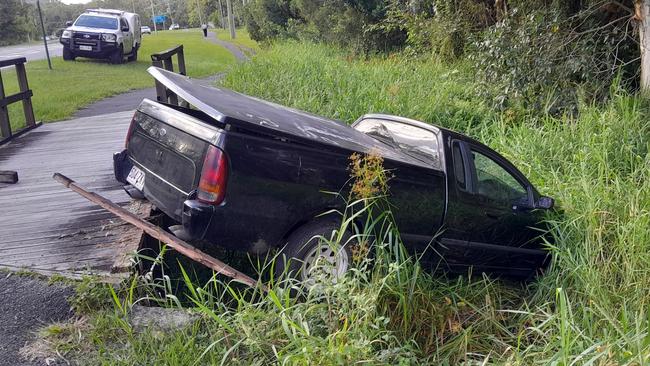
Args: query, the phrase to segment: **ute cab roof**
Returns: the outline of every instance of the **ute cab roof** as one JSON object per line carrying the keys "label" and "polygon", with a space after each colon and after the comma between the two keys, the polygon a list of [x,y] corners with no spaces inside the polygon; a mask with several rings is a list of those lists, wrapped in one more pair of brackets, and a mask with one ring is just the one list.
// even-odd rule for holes
{"label": "ute cab roof", "polygon": [[124,15],[125,11],[114,9],[95,8],[97,9],[87,9],[86,8],[85,13],[99,14],[106,15],[119,16]]}

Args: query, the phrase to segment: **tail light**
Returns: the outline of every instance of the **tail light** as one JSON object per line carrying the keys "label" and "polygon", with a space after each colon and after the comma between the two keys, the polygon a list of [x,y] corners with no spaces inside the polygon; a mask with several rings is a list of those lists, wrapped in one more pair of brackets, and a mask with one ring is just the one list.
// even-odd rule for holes
{"label": "tail light", "polygon": [[126,134],[125,142],[124,147],[125,145],[125,149],[128,149],[129,140],[130,140],[132,134],[135,127],[136,116],[138,112],[136,111],[133,116]]}
{"label": "tail light", "polygon": [[224,152],[215,146],[210,145],[205,156],[198,188],[198,192],[197,197],[199,201],[211,204],[219,204],[224,200],[228,173],[228,169],[227,160]]}

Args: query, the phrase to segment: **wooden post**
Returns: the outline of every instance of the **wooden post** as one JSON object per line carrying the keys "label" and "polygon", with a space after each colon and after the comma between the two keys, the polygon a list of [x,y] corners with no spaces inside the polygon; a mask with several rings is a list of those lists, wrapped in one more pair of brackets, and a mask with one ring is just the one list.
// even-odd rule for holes
{"label": "wooden post", "polygon": [[[25,92],[29,91],[28,82],[24,63],[19,63],[15,65],[18,81],[20,92]],[[26,127],[31,127],[35,125],[35,121],[32,103],[31,98],[27,98],[22,100],[23,109],[26,122]]]}
{"label": "wooden post", "polygon": [[[11,129],[9,122],[8,106],[0,105],[0,133],[3,139],[7,139],[12,136]],[[0,100],[3,100],[5,98],[5,94],[2,77],[1,70],[0,71]]]}
{"label": "wooden post", "polygon": [[59,173],[55,173],[52,178],[92,202],[114,214],[126,222],[139,228],[151,236],[159,240],[180,253],[210,268],[219,273],[231,278],[236,281],[247,285],[254,288],[258,286],[266,292],[266,287],[247,275],[212,257],[168,233],[161,228],[141,219],[136,215],[96,193],[88,191],[74,182],[74,181]]}
{"label": "wooden post", "polygon": [[[170,90],[166,90],[166,95],[168,103],[175,105],[178,105],[178,99],[175,93],[171,92]],[[164,69],[172,72],[174,71],[173,66],[172,57],[171,55],[167,58],[163,60],[164,68]]]}
{"label": "wooden post", "polygon": [[[17,77],[20,90],[18,93],[6,96],[3,83],[1,71],[0,72],[0,137],[0,144],[7,143],[12,139],[42,124],[35,121],[31,99],[33,94],[28,85],[25,67],[26,58],[20,57],[18,58],[0,60],[0,68],[11,66],[15,67]],[[26,123],[25,127],[17,131],[12,131],[9,117],[8,106],[22,100],[24,116]]]}
{"label": "wooden post", "polygon": [[[155,84],[157,97],[157,101],[159,102],[163,102],[167,103],[167,94],[166,87],[161,83],[157,80],[155,80]],[[163,66],[162,61],[153,59],[155,60],[152,60],[152,65],[159,68],[163,68]]]}
{"label": "wooden post", "polygon": [[178,59],[178,64],[179,74],[187,76],[185,63],[184,56],[184,50],[182,45],[181,45],[177,55]]}
{"label": "wooden post", "polygon": [[[178,70],[181,75],[186,75],[186,67],[184,57],[184,50],[183,45],[178,45],[167,50],[157,53],[151,55],[152,61],[152,65],[169,71],[174,72],[173,57],[176,54],[178,62]],[[162,84],[156,80],[157,101],[178,105],[179,103],[179,99],[177,95],[169,90]]]}
{"label": "wooden post", "polygon": [[222,2],[221,0],[218,1],[219,7],[219,11],[221,24],[221,28],[224,29],[226,28],[226,23],[223,11],[223,7]]}
{"label": "wooden post", "polygon": [[173,67],[173,63],[171,57],[170,55],[170,57],[163,60],[164,69],[172,72],[174,71]]}

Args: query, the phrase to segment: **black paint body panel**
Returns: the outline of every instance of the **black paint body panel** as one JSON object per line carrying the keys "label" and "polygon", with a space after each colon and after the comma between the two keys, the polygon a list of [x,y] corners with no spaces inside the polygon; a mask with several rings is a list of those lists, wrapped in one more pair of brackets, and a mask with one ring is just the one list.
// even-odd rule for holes
{"label": "black paint body panel", "polygon": [[[167,83],[174,79],[177,94],[185,99],[193,99],[191,93],[201,96],[188,101],[194,105],[205,99],[213,103],[197,110],[165,105],[145,100],[134,118],[126,151],[114,157],[116,178],[124,183],[130,167],[134,165],[145,171],[144,196],[183,227],[196,242],[257,253],[284,245],[288,235],[301,225],[332,209],[343,210],[349,187],[349,156],[356,152],[377,152],[385,157],[384,166],[391,174],[389,199],[397,225],[408,250],[413,253],[427,252],[423,259],[442,263],[450,270],[466,271],[469,265],[482,270],[524,275],[544,263],[546,255],[539,237],[544,213],[533,209],[500,208],[497,212],[481,204],[473,193],[456,190],[454,176],[450,150],[452,141],[459,140],[493,154],[527,186],[531,208],[540,195],[512,165],[485,146],[465,136],[440,128],[444,165],[442,170],[428,168],[425,163],[379,142],[364,134],[340,123],[225,90],[197,86],[187,78],[166,72]],[[228,177],[225,201],[215,206],[202,203],[195,199],[204,156],[210,144],[225,152],[228,163]]]}

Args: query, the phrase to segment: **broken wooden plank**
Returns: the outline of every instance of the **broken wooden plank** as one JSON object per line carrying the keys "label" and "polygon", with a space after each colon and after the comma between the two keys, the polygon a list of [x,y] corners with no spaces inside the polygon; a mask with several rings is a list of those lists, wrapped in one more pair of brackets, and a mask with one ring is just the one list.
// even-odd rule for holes
{"label": "broken wooden plank", "polygon": [[14,184],[18,182],[18,175],[16,171],[0,171],[0,183],[5,183]]}
{"label": "broken wooden plank", "polygon": [[161,228],[141,219],[141,218],[98,194],[88,191],[74,182],[74,181],[59,173],[55,173],[53,177],[56,181],[94,203],[109,211],[128,223],[133,225],[141,229],[146,233],[193,260],[198,262],[219,273],[231,278],[236,281],[247,285],[254,288],[258,286],[265,291],[267,287],[245,274],[235,269],[215,258],[199,250],[176,237],[166,232]]}

